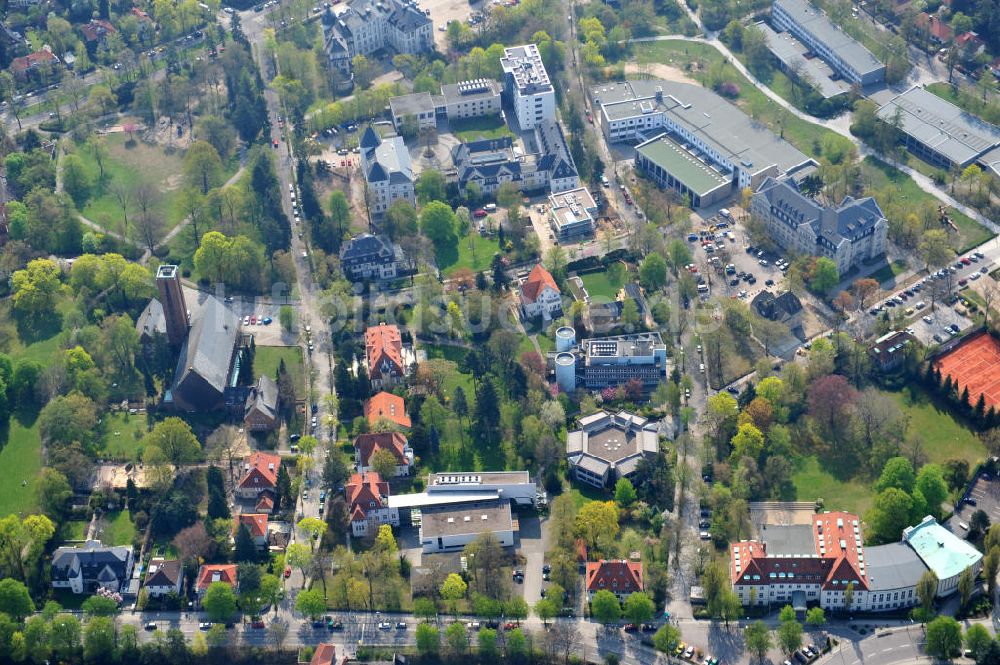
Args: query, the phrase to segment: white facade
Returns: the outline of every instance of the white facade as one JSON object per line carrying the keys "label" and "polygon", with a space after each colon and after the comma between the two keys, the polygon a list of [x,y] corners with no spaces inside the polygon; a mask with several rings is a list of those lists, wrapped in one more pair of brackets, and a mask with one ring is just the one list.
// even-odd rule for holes
{"label": "white facade", "polygon": [[427,482],[427,494],[432,495],[477,492],[496,492],[498,496],[519,505],[532,505],[538,494],[538,488],[531,480],[528,471],[517,471],[515,472],[462,472],[429,474]]}
{"label": "white facade", "polygon": [[447,117],[453,120],[499,114],[501,110],[501,100],[500,87],[495,81],[488,79],[476,79],[455,84],[442,86],[441,92],[445,100]]}
{"label": "white facade", "polygon": [[382,524],[388,524],[394,527],[399,527],[399,518],[398,509],[385,506],[374,505],[363,509],[365,514],[364,519],[351,521],[352,533],[354,537],[363,537],[376,534]]}
{"label": "white facade", "polygon": [[535,44],[505,48],[501,63],[505,78],[505,88],[521,129],[528,130],[545,120],[555,120],[555,101],[554,90]]}
{"label": "white facade", "polygon": [[561,312],[561,294],[556,290],[546,285],[537,296],[533,302],[528,302],[522,299],[521,305],[524,318],[533,318],[541,315],[545,320],[549,320],[557,312]]}

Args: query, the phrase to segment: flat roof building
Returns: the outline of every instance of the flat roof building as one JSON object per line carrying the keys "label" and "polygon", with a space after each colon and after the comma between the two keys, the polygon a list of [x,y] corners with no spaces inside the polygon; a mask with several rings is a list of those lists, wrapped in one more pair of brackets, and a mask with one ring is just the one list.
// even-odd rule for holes
{"label": "flat roof building", "polygon": [[[813,163],[810,158],[712,91],[699,85],[654,79],[601,84],[590,88],[591,95],[602,130],[610,142],[639,142],[635,163],[661,186],[682,187],[694,197],[717,200],[727,188],[757,187],[766,176],[781,176]],[[654,141],[665,134],[668,141]]]}
{"label": "flat roof building", "polygon": [[441,86],[441,95],[449,120],[477,117],[498,114],[501,109],[501,86],[495,80],[482,78]]}
{"label": "flat roof building", "polygon": [[942,526],[931,516],[927,516],[917,525],[909,527],[903,531],[902,538],[916,553],[927,567],[935,573],[939,581],[937,595],[946,597],[957,590],[959,577],[966,568],[972,568],[974,576],[981,570],[983,555],[969,543]]}
{"label": "flat roof building", "polygon": [[461,549],[484,533],[493,533],[502,547],[510,547],[514,545],[514,533],[516,526],[508,500],[492,499],[451,506],[437,506],[425,507],[421,512],[420,540],[423,552],[443,552]]}
{"label": "flat roof building", "polygon": [[900,130],[905,138],[907,148],[920,158],[936,166],[947,169],[955,168],[962,169],[976,162],[1000,176],[1000,128],[989,123],[919,86],[915,86],[897,95],[879,109],[876,116],[884,122],[893,123],[898,113]]}
{"label": "flat roof building", "polygon": [[419,92],[390,98],[389,105],[394,125],[397,131],[402,131],[405,123],[412,121],[417,129],[431,128],[436,127],[436,109],[438,105],[429,92]]}
{"label": "flat roof building", "polygon": [[790,32],[832,67],[834,71],[850,83],[865,86],[882,83],[885,79],[885,65],[866,48],[829,20],[825,14],[806,0],[774,0],[771,13],[772,21],[777,29]]}
{"label": "flat roof building", "polygon": [[590,192],[584,186],[555,194],[549,195],[550,213],[550,225],[559,240],[564,242],[591,235],[594,230],[594,219],[597,213],[597,206]]}
{"label": "flat roof building", "polygon": [[535,44],[504,48],[504,55],[499,61],[504,74],[504,89],[510,104],[514,108],[518,123],[522,130],[530,130],[544,120],[555,121],[555,101],[554,90],[541,58],[540,52]]}
{"label": "flat roof building", "polygon": [[830,99],[846,93],[850,91],[850,84],[846,82],[824,60],[812,56],[810,49],[789,32],[777,32],[764,22],[759,22],[755,25],[762,33],[772,54],[781,64],[784,70],[811,84],[824,99]]}
{"label": "flat roof building", "polygon": [[655,456],[659,451],[658,424],[640,416],[623,411],[616,413],[601,411],[578,419],[580,429],[567,433],[567,458],[571,472],[577,480],[601,489],[615,483],[619,478],[628,477],[634,473],[641,459]]}
{"label": "flat roof building", "polygon": [[511,471],[507,472],[473,472],[433,473],[428,476],[426,486],[428,494],[438,496],[451,495],[457,493],[488,492],[519,505],[532,505],[538,495],[538,489],[531,479],[528,471]]}

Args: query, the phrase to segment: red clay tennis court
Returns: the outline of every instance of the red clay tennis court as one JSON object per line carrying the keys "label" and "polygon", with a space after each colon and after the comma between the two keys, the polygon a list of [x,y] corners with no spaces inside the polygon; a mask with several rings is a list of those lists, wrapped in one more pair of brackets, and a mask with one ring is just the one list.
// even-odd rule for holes
{"label": "red clay tennis court", "polygon": [[964,341],[952,350],[937,358],[936,365],[941,371],[942,378],[949,376],[958,384],[959,392],[968,386],[970,401],[974,406],[981,392],[984,396],[986,407],[994,406],[1000,409],[1000,343],[990,334],[983,332]]}

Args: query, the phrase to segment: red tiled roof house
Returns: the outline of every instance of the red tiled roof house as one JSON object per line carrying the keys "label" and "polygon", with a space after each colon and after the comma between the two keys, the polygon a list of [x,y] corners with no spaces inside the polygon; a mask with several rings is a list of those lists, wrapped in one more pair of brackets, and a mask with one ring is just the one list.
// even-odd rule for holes
{"label": "red tiled roof house", "polygon": [[608,590],[615,594],[621,602],[632,593],[644,591],[642,563],[623,560],[602,560],[597,562],[588,562],[586,566],[585,577],[588,598],[592,600],[595,593],[601,590]]}
{"label": "red tiled roof house", "polygon": [[404,398],[384,391],[378,393],[364,404],[364,413],[370,424],[374,425],[381,419],[385,419],[394,424],[404,428],[411,428],[411,420],[406,412]]}
{"label": "red tiled roof house", "polygon": [[31,73],[38,70],[47,65],[53,67],[61,63],[60,59],[52,52],[50,47],[46,45],[40,50],[21,57],[15,58],[11,61],[10,70],[14,76],[21,80],[26,80]]}
{"label": "red tiled roof house", "polygon": [[210,585],[216,582],[222,582],[232,587],[234,591],[238,591],[238,585],[237,564],[207,564],[201,566],[197,577],[196,590],[199,598],[202,598]]}
{"label": "red tiled roof house", "polygon": [[541,316],[545,321],[561,315],[561,292],[553,277],[541,264],[536,264],[520,287],[520,296],[522,316],[526,319],[535,318]]}
{"label": "red tiled roof house", "polygon": [[247,529],[254,543],[260,551],[267,548],[268,542],[268,515],[261,513],[244,513],[236,516],[235,521],[234,530],[237,531],[241,528]]}
{"label": "red tiled roof house", "polygon": [[365,333],[366,356],[369,376],[372,387],[378,390],[396,385],[402,382],[405,377],[405,368],[402,356],[402,344],[400,332],[398,326],[382,324],[368,328]]}
{"label": "red tiled roof house", "polygon": [[242,477],[238,483],[235,492],[236,496],[245,500],[256,500],[262,492],[267,491],[276,493],[278,472],[281,462],[280,455],[260,452],[254,452],[244,460]]}
{"label": "red tiled roof house", "polygon": [[380,450],[387,450],[396,458],[396,477],[408,476],[414,464],[414,455],[406,437],[398,432],[364,433],[355,438],[354,445],[357,470],[361,474],[370,470],[371,458]]}
{"label": "red tiled roof house", "polygon": [[345,493],[348,506],[353,536],[358,537],[374,535],[382,524],[399,525],[398,509],[389,507],[388,500],[390,491],[389,486],[377,473],[371,472],[354,473],[345,487]]}

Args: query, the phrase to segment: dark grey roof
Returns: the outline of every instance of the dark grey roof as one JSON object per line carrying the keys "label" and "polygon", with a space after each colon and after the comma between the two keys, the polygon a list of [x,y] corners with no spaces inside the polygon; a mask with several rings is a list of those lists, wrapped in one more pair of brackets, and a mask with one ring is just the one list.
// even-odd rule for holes
{"label": "dark grey roof", "polygon": [[802,310],[801,301],[789,290],[775,297],[769,290],[762,290],[751,302],[751,306],[758,315],[767,319],[777,321],[787,317],[794,316]]}
{"label": "dark grey roof", "polygon": [[146,575],[144,586],[176,586],[180,576],[182,568],[179,560],[166,560],[162,561],[150,562],[150,567]]}
{"label": "dark grey roof", "polygon": [[156,334],[161,334],[166,335],[166,323],[162,305],[158,299],[152,299],[147,305],[138,317],[136,324],[136,330],[141,338],[151,338]]}
{"label": "dark grey roof", "polygon": [[394,0],[384,0],[394,8],[388,19],[389,23],[399,30],[405,32],[413,31],[431,22],[430,18],[415,8],[409,5],[404,5]]}
{"label": "dark grey roof", "polygon": [[278,387],[275,381],[266,375],[261,375],[258,379],[257,384],[251,389],[246,402],[246,415],[255,410],[260,412],[271,419],[277,419],[278,397]]}
{"label": "dark grey roof", "polygon": [[883,68],[886,66],[861,44],[848,35],[844,30],[835,24],[821,11],[805,0],[774,0],[774,5],[780,5],[789,16],[801,27],[826,46],[860,75]]}
{"label": "dark grey roof", "polygon": [[927,569],[927,567],[913,549],[907,544],[900,542],[883,545],[865,547],[863,552],[866,574],[868,578],[870,591],[890,590],[914,586]]}
{"label": "dark grey roof", "polygon": [[576,176],[577,170],[565,140],[561,126],[556,122],[549,120],[537,124],[535,131],[542,157],[539,160],[538,167],[542,170],[550,171],[552,178],[566,178]]}
{"label": "dark grey roof", "polygon": [[52,555],[52,581],[67,581],[80,574],[84,581],[125,581],[128,575],[127,565],[130,561],[132,548],[128,546],[105,547],[94,541],[89,541],[83,548],[71,547],[59,547]]}
{"label": "dark grey roof", "polygon": [[359,144],[362,149],[379,147],[382,141],[379,135],[370,124],[365,130],[360,140]]}
{"label": "dark grey roof", "polygon": [[212,296],[208,296],[204,306],[194,322],[181,348],[175,374],[173,393],[175,399],[189,407],[210,409],[220,401],[228,379],[235,346],[240,333],[238,319],[221,301]]}
{"label": "dark grey roof", "polygon": [[774,210],[781,213],[780,220],[794,229],[808,223],[817,239],[817,243],[825,242],[835,247],[845,240],[850,241],[864,236],[885,217],[875,200],[870,197],[859,199],[846,196],[837,208],[825,207],[801,193],[793,179],[768,177],[759,187],[755,196],[763,197]]}
{"label": "dark grey roof", "polygon": [[340,261],[353,263],[361,260],[368,261],[377,257],[389,259],[393,258],[395,247],[388,239],[368,233],[363,233],[352,238],[342,246],[340,253]]}
{"label": "dark grey roof", "polygon": [[384,169],[380,163],[376,161],[372,165],[368,173],[367,178],[369,182],[378,182],[387,179],[387,175]]}
{"label": "dark grey roof", "polygon": [[761,528],[760,538],[765,543],[768,556],[793,555],[814,555],[816,550],[815,540],[812,525],[769,525],[765,524]]}

